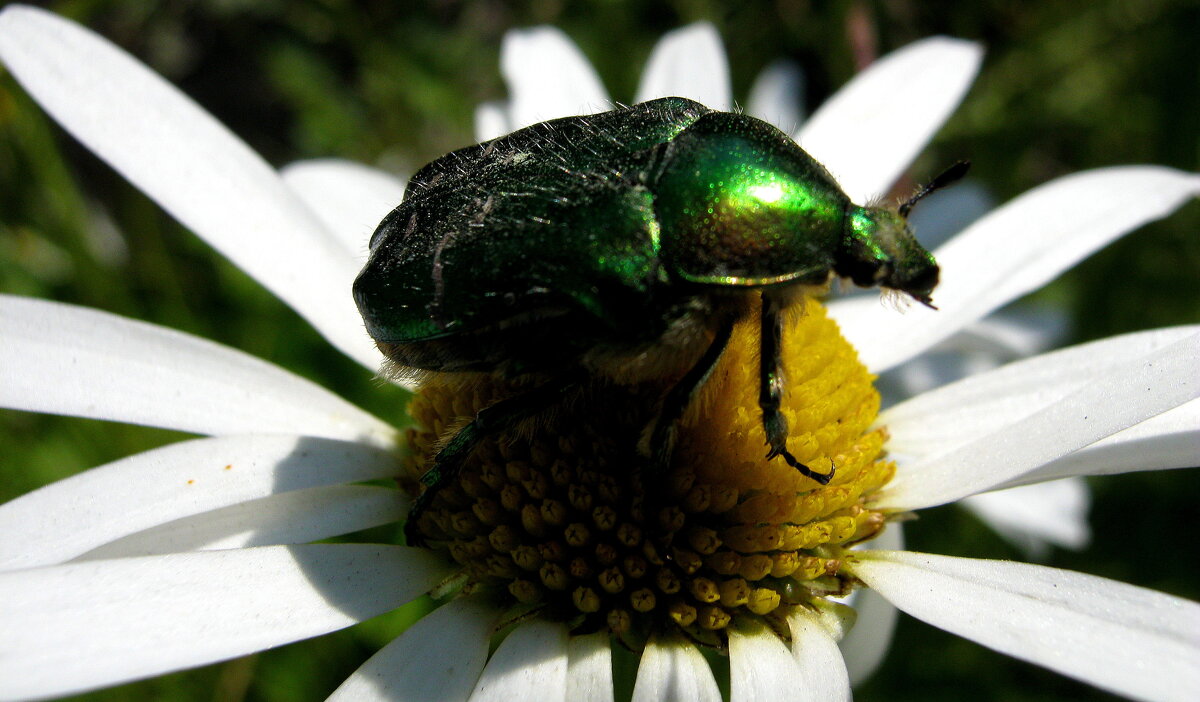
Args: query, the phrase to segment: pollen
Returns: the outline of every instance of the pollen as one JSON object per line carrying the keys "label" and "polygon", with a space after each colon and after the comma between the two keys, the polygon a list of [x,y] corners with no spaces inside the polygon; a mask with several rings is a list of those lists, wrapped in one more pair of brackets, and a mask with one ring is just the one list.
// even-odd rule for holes
{"label": "pollen", "polygon": [[[886,516],[869,508],[867,498],[890,480],[896,467],[884,458],[885,430],[872,428],[880,403],[870,375],[818,302],[805,298],[788,309],[783,341],[784,413],[789,427],[788,450],[816,473],[836,472],[824,487],[778,459],[769,460],[759,404],[758,312],[738,323],[722,358],[679,422],[669,464],[664,470],[644,455],[645,440],[665,394],[677,379],[631,386],[595,379],[572,391],[553,407],[498,434],[487,436],[466,460],[456,482],[439,491],[417,525],[429,544],[460,564],[475,589],[489,590],[516,608],[535,608],[582,631],[607,629],[632,648],[640,648],[649,637],[671,628],[701,643],[724,649],[726,628],[748,618],[764,621],[782,633],[787,613],[821,598],[849,593],[853,580],[839,570],[845,549],[880,532]],[[415,493],[438,450],[481,409],[528,389],[483,375],[434,378],[414,397],[410,411],[416,425],[407,431],[406,485]]]}

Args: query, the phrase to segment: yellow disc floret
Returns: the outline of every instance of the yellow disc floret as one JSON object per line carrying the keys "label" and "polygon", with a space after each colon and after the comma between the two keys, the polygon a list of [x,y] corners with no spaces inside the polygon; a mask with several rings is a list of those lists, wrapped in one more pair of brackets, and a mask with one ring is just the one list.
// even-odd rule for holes
{"label": "yellow disc floret", "polygon": [[[843,548],[877,534],[885,517],[865,507],[865,497],[891,480],[895,465],[880,458],[886,433],[870,429],[880,405],[871,377],[820,305],[810,298],[789,309],[783,344],[784,395],[782,409],[789,426],[788,450],[803,463],[821,474],[836,469],[832,482],[824,487],[780,460],[769,460],[758,400],[758,314],[745,315],[717,366],[679,423],[668,470],[657,469],[639,448],[666,392],[677,379],[629,386],[596,379],[578,388],[552,409],[482,442],[467,460],[459,481],[439,492],[418,526],[431,544],[461,564],[476,587],[491,588],[516,604],[533,607],[588,630],[606,627],[635,647],[663,628],[674,628],[699,641],[723,647],[722,631],[740,618],[759,618],[783,633],[782,617],[790,608],[849,590],[839,571]],[[481,375],[436,377],[412,401],[407,473],[414,488],[440,446],[482,408],[527,389]]]}

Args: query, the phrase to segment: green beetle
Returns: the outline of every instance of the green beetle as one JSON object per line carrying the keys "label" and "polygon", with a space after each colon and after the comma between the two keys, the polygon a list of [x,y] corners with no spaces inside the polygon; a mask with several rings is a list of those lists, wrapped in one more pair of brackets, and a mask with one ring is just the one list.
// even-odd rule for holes
{"label": "green beetle", "polygon": [[967,164],[957,164],[897,209],[853,205],[826,169],[775,127],[745,115],[715,111],[685,98],[663,98],[600,114],[551,120],[446,155],[425,166],[411,179],[402,202],[381,223],[371,239],[369,260],[353,287],[367,329],[383,353],[397,366],[440,372],[490,372],[513,378],[531,374],[544,380],[534,391],[484,409],[441,450],[422,482],[428,487],[416,502],[408,523],[410,543],[421,541],[412,527],[438,488],[452,479],[481,437],[550,406],[571,385],[596,374],[623,383],[670,377],[682,378],[665,396],[650,438],[651,459],[662,465],[668,459],[674,426],[721,355],[736,320],[747,313],[752,296],[761,296],[760,404],[770,459],[777,457],[824,485],[833,475],[813,472],[786,450],[787,424],[779,410],[783,387],[780,366],[781,311],[804,286],[824,284],[832,274],[901,291],[927,305],[938,280],[939,266],[912,234],[905,217],[916,200],[964,175]]}

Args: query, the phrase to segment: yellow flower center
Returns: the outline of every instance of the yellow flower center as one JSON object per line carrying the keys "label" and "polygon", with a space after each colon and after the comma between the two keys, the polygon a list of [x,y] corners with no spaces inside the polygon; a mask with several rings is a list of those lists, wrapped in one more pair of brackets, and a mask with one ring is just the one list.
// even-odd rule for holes
{"label": "yellow flower center", "polygon": [[[515,604],[538,609],[587,632],[606,627],[636,649],[654,632],[673,627],[695,640],[724,647],[723,630],[740,618],[759,618],[785,634],[784,616],[795,606],[849,591],[849,577],[838,573],[845,547],[876,535],[885,516],[866,507],[864,498],[891,480],[895,465],[879,459],[886,436],[882,429],[870,430],[880,403],[870,375],[818,303],[808,298],[789,311],[783,340],[785,391],[782,410],[790,428],[788,448],[799,460],[821,474],[837,467],[830,485],[821,486],[778,459],[766,460],[767,448],[759,406],[758,315],[740,321],[722,358],[680,422],[669,468],[660,476],[640,449],[666,390],[678,379],[628,386],[597,380],[579,388],[555,407],[498,435],[487,437],[466,461],[458,482],[438,492],[418,526],[433,547],[445,549],[465,570],[475,587],[491,587]],[[524,389],[481,374],[433,378],[413,400],[407,469],[414,489],[441,444],[485,407]]]}

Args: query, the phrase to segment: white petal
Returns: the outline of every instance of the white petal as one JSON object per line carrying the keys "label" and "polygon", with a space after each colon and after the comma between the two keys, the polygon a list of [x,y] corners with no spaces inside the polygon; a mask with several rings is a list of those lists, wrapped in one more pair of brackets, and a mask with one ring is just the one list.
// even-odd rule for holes
{"label": "white petal", "polygon": [[662,641],[653,637],[645,648],[641,658],[631,702],[721,702],[721,695],[708,663],[693,644],[680,640]]}
{"label": "white petal", "polygon": [[[881,372],[911,357],[999,307],[1044,285],[1085,257],[1124,234],[1165,215],[1200,194],[1200,176],[1153,166],[1126,166],[1089,171],[1068,176],[1036,188],[988,214],[936,252],[943,277],[933,296],[939,310],[913,306],[902,316],[869,299],[847,301],[832,312],[847,339],[861,350],[860,359],[874,372]],[[859,342],[871,338],[887,340],[864,346]]]}
{"label": "white petal", "polygon": [[5,621],[5,635],[0,638],[0,697],[57,696],[223,660],[340,629],[395,608],[429,589],[446,575],[444,562],[425,551],[393,546],[326,544],[217,551],[89,562],[0,573],[0,620]]}
{"label": "white petal", "polygon": [[182,223],[202,237],[303,316],[334,345],[369,368],[375,368],[381,359],[364,332],[349,291],[358,266],[256,153],[183,94],[121,50],[86,29],[47,12],[24,6],[9,6],[0,17],[0,57],[29,93],[66,129]]}
{"label": "white petal", "polygon": [[[888,447],[906,468],[963,450],[967,444],[983,442],[994,432],[1087,387],[1097,378],[1122,378],[1140,357],[1184,340],[1200,331],[1200,326],[1183,326],[1112,337],[1021,361],[947,385],[882,412],[877,422],[892,433]],[[1096,474],[1137,468],[1141,459],[1149,469],[1194,466],[1197,424],[1187,408],[1190,404],[1161,414],[1062,458],[1055,457],[1054,468],[1046,466],[999,481],[995,486],[1011,486],[1076,474]]]}
{"label": "white petal", "polygon": [[976,515],[1003,537],[1024,550],[1029,557],[1040,559],[1045,557],[1051,544],[1066,548],[1079,550],[1087,546],[1091,539],[1088,511],[1091,503],[1090,492],[1085,482],[1079,477],[984,493],[963,499],[959,504]]}
{"label": "white petal", "polygon": [[956,350],[989,353],[1006,361],[1019,359],[1043,352],[1066,333],[1068,321],[1062,313],[1051,309],[1037,308],[1010,314],[1000,312],[980,320],[965,328],[946,341],[945,346]]}
{"label": "white petal", "polygon": [[1200,332],[1200,324],[1126,334],[1059,350],[1015,362],[1000,368],[970,376],[960,381],[923,394],[886,410],[880,414],[878,424],[889,428],[889,452],[919,460],[950,451],[1036,409],[1062,398],[1098,378],[1122,372],[1123,366],[1145,355]]}
{"label": "white petal", "polygon": [[792,653],[800,669],[803,687],[795,692],[797,700],[804,700],[837,702],[842,701],[849,702],[852,698],[846,663],[838,645],[845,625],[844,620],[832,609],[836,605],[830,605],[830,611],[819,612],[800,607],[796,608],[788,619],[792,637]]}
{"label": "white petal", "polygon": [[487,102],[479,104],[476,108],[474,121],[476,142],[488,141],[513,131],[506,108],[506,104],[499,102]]}
{"label": "white petal", "polygon": [[566,701],[571,702],[611,702],[614,698],[614,687],[611,654],[610,635],[605,630],[588,635],[570,637],[568,644],[568,665],[566,689]]}
{"label": "white petal", "polygon": [[351,161],[334,159],[324,159],[295,162],[286,166],[280,171],[284,181],[317,216],[327,229],[350,255],[358,266],[366,260],[371,235],[384,217],[401,202],[405,188],[404,182],[389,173]]}
{"label": "white petal", "polygon": [[1193,401],[1149,419],[1080,450],[1057,459],[1007,483],[1020,484],[1077,475],[1094,476],[1131,472],[1195,467],[1200,459],[1200,401]]}
{"label": "white petal", "polygon": [[797,142],[818,161],[827,167],[853,201],[860,204],[885,193],[958,105],[977,73],[983,50],[975,43],[943,37],[935,37],[913,43],[884,57],[862,72],[821,106],[796,135]]}
{"label": "white petal", "polygon": [[664,34],[656,45],[645,67],[636,95],[636,103],[656,98],[675,96],[689,98],[716,110],[729,111],[732,106],[728,64],[719,34],[713,25],[707,22],[697,22]]}
{"label": "white petal", "polygon": [[[976,322],[908,361],[884,373],[875,383],[887,408],[902,399],[915,397],[947,384],[989,371],[1001,365],[1039,353],[1053,346],[1065,336],[1067,327],[1066,315],[1046,309],[1024,310],[1020,315],[1002,311]],[[886,343],[886,339],[877,336],[871,342]]]}
{"label": "white petal", "polygon": [[950,188],[935,192],[922,201],[911,213],[908,218],[911,227],[924,247],[932,251],[941,246],[968,226],[995,208],[997,203],[991,192],[977,180],[970,177]]}
{"label": "white petal", "polygon": [[183,333],[86,308],[28,298],[0,295],[0,336],[6,341],[0,348],[0,407],[113,420],[204,434],[283,433],[362,441],[384,446],[394,444],[395,430],[316,384],[239,351]]}
{"label": "white petal", "polygon": [[910,510],[937,505],[988,490],[1060,457],[1200,396],[1200,383],[1195,383],[1195,362],[1200,356],[1200,333],[1116,366],[1113,373],[1095,377],[1081,388],[1045,406],[1035,405],[1028,413],[960,447],[928,459],[902,464],[894,481],[879,493],[877,504],[884,509]]}
{"label": "white petal", "polygon": [[[296,162],[282,168],[281,174],[285,182],[319,218],[326,228],[350,254],[358,267],[367,261],[371,236],[386,215],[402,201],[405,189],[404,181],[384,171],[347,160],[322,159]],[[390,376],[386,379],[412,391],[417,386],[409,380],[398,380]]]}
{"label": "white petal", "polygon": [[556,28],[545,26],[511,31],[505,35],[501,50],[501,70],[509,89],[511,129],[517,129],[553,118],[599,112],[609,109],[608,96],[595,71],[577,46],[562,32]]}
{"label": "white petal", "polygon": [[787,647],[774,632],[769,631],[764,625],[748,625],[745,633],[734,628],[729,628],[729,645],[731,702],[791,702],[797,700],[816,700],[826,699],[808,694],[807,682],[802,677],[799,665]]}
{"label": "white petal", "polygon": [[568,660],[566,627],[562,624],[541,620],[534,620],[520,625],[508,635],[487,664],[470,697],[471,702],[511,702],[517,700],[533,700],[549,702],[565,702]]}
{"label": "white petal", "polygon": [[487,658],[489,641],[498,613],[481,601],[468,597],[452,601],[422,618],[395,640],[379,651],[345,681],[328,699],[345,702],[425,702],[435,700],[439,702],[465,702],[476,682]]}
{"label": "white petal", "polygon": [[298,490],[245,502],[166,523],[108,543],[82,555],[76,560],[88,560],[155,555],[180,552],[308,543],[404,520],[409,501],[396,489],[380,487],[337,485]]}
{"label": "white petal", "polygon": [[794,133],[803,120],[803,108],[805,83],[802,69],[795,62],[788,60],[778,60],[772,63],[757,76],[752,86],[747,103],[746,113],[769,122],[787,133]]}
{"label": "white petal", "polygon": [[1028,564],[955,558],[915,552],[862,552],[850,566],[853,573],[905,611],[933,625],[1010,655],[1079,679],[1121,695],[1150,700],[1192,700],[1200,686],[1200,605],[1172,596],[1092,576]]}
{"label": "white petal", "polygon": [[54,483],[0,506],[0,569],[22,568],[64,562],[111,541],[179,519],[274,494],[348,482],[393,477],[401,470],[394,454],[360,444],[294,436],[241,436],[187,441],[132,456]]}
{"label": "white petal", "polygon": [[[857,613],[855,624],[839,642],[851,684],[856,686],[871,676],[882,663],[891,644],[898,619],[898,612],[894,606],[880,595],[871,589],[861,588],[854,591],[847,602]],[[863,545],[868,548],[895,550],[903,548],[903,529],[900,523],[890,523],[882,534]]]}

